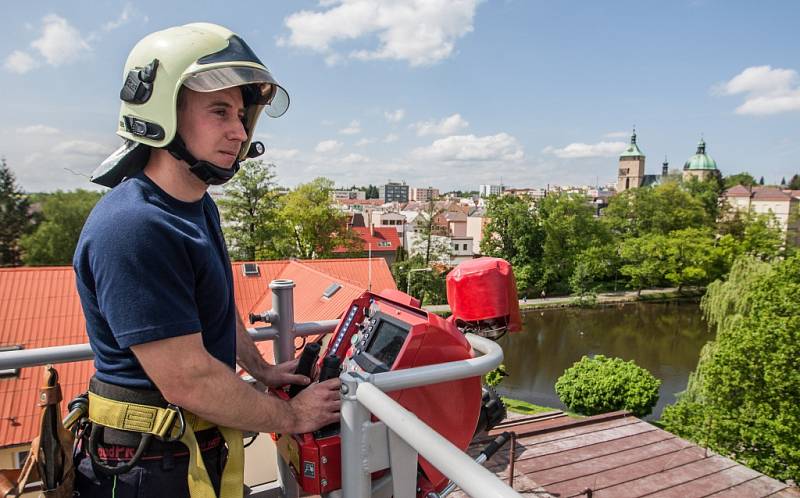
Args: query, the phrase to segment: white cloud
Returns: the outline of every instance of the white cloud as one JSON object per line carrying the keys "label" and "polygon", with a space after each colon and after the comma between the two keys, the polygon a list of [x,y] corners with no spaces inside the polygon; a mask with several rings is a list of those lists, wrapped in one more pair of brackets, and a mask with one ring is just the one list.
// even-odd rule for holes
{"label": "white cloud", "polygon": [[451,135],[469,126],[468,122],[462,118],[460,114],[456,113],[439,121],[422,121],[413,124],[409,127],[417,129],[417,136],[438,135]]}
{"label": "white cloud", "polygon": [[326,140],[319,142],[315,148],[316,153],[329,153],[336,152],[341,149],[342,143],[335,140]]}
{"label": "white cloud", "polygon": [[604,135],[606,138],[618,138],[629,137],[631,133],[632,132],[626,131],[617,131],[613,132],[609,132]]}
{"label": "white cloud", "polygon": [[60,130],[56,128],[41,124],[37,124],[19,128],[18,127],[15,131],[20,134],[43,135],[52,135],[59,134]]}
{"label": "white cloud", "polygon": [[542,152],[548,154],[552,154],[563,159],[581,158],[602,157],[612,157],[618,155],[629,145],[624,142],[608,142],[602,141],[596,144],[572,143],[562,148],[557,148],[550,146],[544,148]]}
{"label": "white cloud", "polygon": [[361,133],[361,129],[360,124],[358,120],[352,120],[348,126],[344,128],[339,130],[339,133],[347,135],[352,135]]}
{"label": "white cloud", "polygon": [[131,4],[125,4],[122,11],[117,19],[105,23],[101,28],[102,30],[107,32],[116,29],[130,21],[135,11],[134,10]]}
{"label": "white cloud", "polygon": [[473,135],[460,135],[447,137],[437,140],[427,147],[416,148],[412,152],[412,156],[419,159],[446,161],[518,161],[524,158],[524,152],[516,138],[506,133],[500,133],[495,135],[477,137]]}
{"label": "white cloud", "polygon": [[749,67],[728,81],[712,88],[712,93],[718,95],[730,95],[745,94],[745,102],[735,109],[735,113],[745,115],[767,115],[795,111],[800,111],[800,79],[796,70],[776,68],[766,65]]}
{"label": "white cloud", "polygon": [[346,156],[340,161],[345,164],[361,164],[369,162],[369,158],[363,155],[355,153],[351,153]]}
{"label": "white cloud", "polygon": [[371,144],[375,142],[375,139],[363,138],[355,142],[355,146],[360,147],[362,147]]}
{"label": "white cloud", "polygon": [[395,142],[399,139],[398,135],[393,133],[389,133],[382,139],[383,143],[391,143]]}
{"label": "white cloud", "polygon": [[31,55],[26,52],[18,50],[14,50],[5,60],[4,67],[8,70],[15,73],[23,74],[37,67],[39,64]]}
{"label": "white cloud", "polygon": [[68,140],[60,143],[53,147],[52,152],[56,154],[60,154],[82,156],[94,158],[108,155],[113,151],[114,147],[110,147],[99,143],[83,140]]}
{"label": "white cloud", "polygon": [[76,28],[69,24],[67,20],[54,14],[43,17],[42,35],[31,43],[32,47],[39,51],[49,64],[55,66],[70,62],[76,59],[84,52],[91,50],[89,45],[82,37],[80,33]]}
{"label": "white cloud", "polygon": [[400,121],[404,119],[405,115],[405,109],[398,109],[393,111],[385,111],[384,113],[385,119],[389,122],[395,123]]}
{"label": "white cloud", "polygon": [[289,149],[271,148],[267,148],[262,158],[264,160],[268,162],[279,162],[281,161],[295,159],[301,152],[297,149]]}
{"label": "white cloud", "polygon": [[454,51],[456,41],[473,30],[473,19],[479,0],[412,0],[401,2],[394,0],[340,0],[320,2],[321,11],[302,10],[287,17],[284,22],[291,32],[288,37],[279,38],[278,44],[310,49],[338,59],[339,55],[332,47],[336,43],[361,39],[377,40],[377,46],[351,51],[347,56],[361,60],[386,59],[406,61],[413,66],[433,64],[449,57]]}

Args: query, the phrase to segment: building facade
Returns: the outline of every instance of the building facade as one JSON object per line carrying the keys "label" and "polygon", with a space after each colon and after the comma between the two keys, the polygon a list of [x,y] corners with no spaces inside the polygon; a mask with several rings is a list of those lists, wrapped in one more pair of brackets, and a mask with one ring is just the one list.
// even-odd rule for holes
{"label": "building facade", "polygon": [[410,191],[410,200],[420,202],[426,202],[437,199],[440,195],[439,189],[428,187],[426,188],[412,188]]}
{"label": "building facade", "polygon": [[386,184],[381,186],[379,190],[379,198],[385,202],[392,202],[405,203],[409,202],[409,186],[403,182],[404,183],[393,182],[389,182]]}
{"label": "building facade", "polygon": [[504,187],[502,184],[492,185],[487,184],[485,185],[479,185],[479,193],[480,197],[489,197],[493,195],[501,195],[504,191]]}
{"label": "building facade", "polygon": [[621,192],[633,188],[637,188],[643,185],[645,174],[645,156],[638,146],[637,141],[637,137],[635,130],[632,134],[630,144],[619,157],[619,165],[617,187],[617,192]]}

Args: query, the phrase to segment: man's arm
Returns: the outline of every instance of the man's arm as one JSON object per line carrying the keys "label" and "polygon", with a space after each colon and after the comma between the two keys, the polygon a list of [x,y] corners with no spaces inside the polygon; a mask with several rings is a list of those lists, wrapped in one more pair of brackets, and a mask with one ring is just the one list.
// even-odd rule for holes
{"label": "man's arm", "polygon": [[227,366],[210,355],[203,345],[201,334],[197,333],[131,346],[132,350],[149,377],[153,381],[167,401],[190,411],[206,420],[223,426],[246,430],[263,432],[298,433],[309,432],[339,420],[339,378],[310,386],[288,402],[271,395],[261,393],[244,382]]}

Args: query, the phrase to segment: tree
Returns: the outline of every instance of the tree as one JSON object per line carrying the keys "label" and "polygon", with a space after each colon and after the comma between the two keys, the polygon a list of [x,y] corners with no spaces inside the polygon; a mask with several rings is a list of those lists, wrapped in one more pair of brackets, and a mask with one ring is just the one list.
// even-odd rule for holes
{"label": "tree", "polygon": [[446,238],[448,230],[437,223],[437,219],[444,213],[444,209],[436,205],[433,199],[430,199],[424,210],[420,211],[415,220],[418,236],[415,240],[413,250],[422,255],[425,266],[429,265],[431,261],[442,261],[449,258],[450,250],[449,242]]}
{"label": "tree", "polygon": [[[399,289],[404,290],[409,289],[412,296],[418,297],[423,304],[443,304],[447,303],[446,286],[446,276],[449,271],[446,267],[439,265],[427,266],[421,254],[415,254],[404,260],[395,262],[392,266],[391,270]],[[414,272],[411,278],[411,287],[407,286],[410,270],[430,268],[430,271],[420,271]]]}
{"label": "tree", "polygon": [[79,189],[66,192],[60,191],[42,196],[41,207],[42,222],[37,226],[33,232],[23,237],[20,242],[23,252],[23,260],[26,265],[36,266],[45,265],[70,265],[82,229],[91,211],[104,193]]}
{"label": "tree", "polygon": [[4,157],[0,161],[0,266],[18,266],[21,262],[21,253],[19,245],[20,238],[27,233],[30,227],[29,210],[29,200],[16,184],[15,176],[7,165]]}
{"label": "tree", "polygon": [[759,181],[759,185],[763,186],[765,183],[764,177],[762,176],[761,176]]}
{"label": "tree", "polygon": [[235,260],[275,259],[281,255],[276,243],[287,229],[278,215],[278,194],[274,180],[275,176],[273,164],[265,164],[261,161],[248,160],[242,163],[240,171],[224,187],[225,196],[219,202],[224,223],[223,229],[231,256]]}
{"label": "tree", "polygon": [[344,248],[349,252],[353,252],[360,248],[360,240],[357,235],[347,229],[347,221],[345,216],[331,206],[330,193],[333,188],[333,182],[325,178],[318,178],[308,183],[301,184],[280,199],[280,216],[286,227],[285,231],[275,243],[278,253],[283,257],[293,257],[308,259],[331,257],[335,249]]}
{"label": "tree", "polygon": [[794,256],[769,264],[754,258],[742,258],[736,261],[727,281],[718,281],[710,285],[701,305],[710,326],[716,328],[716,339],[704,346],[695,372],[691,375],[685,392],[680,395],[677,403],[666,408],[662,417],[666,429],[778,479],[800,480],[800,383],[800,309],[797,305],[797,294],[800,287],[800,256]]}
{"label": "tree", "polygon": [[670,268],[667,254],[668,236],[652,233],[639,237],[635,237],[624,240],[620,246],[620,258],[622,262],[620,273],[629,278],[629,286],[634,289],[640,294],[642,289],[659,285],[663,283],[666,275]]}
{"label": "tree", "polygon": [[649,415],[658,400],[661,381],[657,379],[648,371],[638,366],[632,361],[627,362],[619,358],[609,358],[601,355],[590,358],[586,356],[565,371],[555,384],[556,393],[569,410],[588,416],[620,410],[627,410],[637,417]]}
{"label": "tree", "polygon": [[713,226],[715,220],[709,214],[705,205],[679,184],[669,182],[650,188],[640,188],[627,190],[611,198],[608,208],[604,210],[602,219],[616,236],[623,238],[636,237],[651,233],[666,234],[672,231],[687,228],[698,228],[704,226]]}
{"label": "tree", "polygon": [[750,187],[756,184],[755,178],[750,174],[746,172],[742,172],[737,174],[727,176],[723,178],[723,185],[724,189],[728,189],[737,185],[742,185],[746,187]]}
{"label": "tree", "polygon": [[573,272],[569,279],[570,290],[581,297],[588,292],[595,292],[600,282],[610,280],[617,274],[620,264],[616,246],[610,243],[595,245],[586,248],[577,256]]}
{"label": "tree", "polygon": [[684,285],[704,285],[721,276],[720,266],[718,262],[720,255],[716,250],[713,232],[710,228],[689,228],[671,232],[665,240],[666,244],[667,271],[665,277],[671,284],[677,286],[680,291]]}
{"label": "tree", "polygon": [[518,291],[523,296],[536,290],[540,282],[541,270],[541,259],[545,235],[538,214],[530,200],[514,196],[505,196],[491,196],[487,202],[486,215],[489,221],[483,230],[483,237],[481,243],[481,253],[488,256],[503,258],[512,264]]}
{"label": "tree", "polygon": [[794,174],[791,178],[789,182],[788,188],[794,190],[800,190],[800,175],[796,174]]}
{"label": "tree", "polygon": [[601,224],[594,216],[593,209],[584,197],[562,193],[548,196],[541,200],[537,207],[544,238],[541,261],[542,266],[541,287],[548,290],[567,290],[568,280],[574,271],[578,255],[589,247],[606,245],[609,241],[610,235],[605,225]]}
{"label": "tree", "polygon": [[720,197],[723,191],[723,182],[716,176],[712,176],[700,182],[695,176],[683,184],[683,188],[703,206],[709,218],[712,222],[717,220],[720,215]]}

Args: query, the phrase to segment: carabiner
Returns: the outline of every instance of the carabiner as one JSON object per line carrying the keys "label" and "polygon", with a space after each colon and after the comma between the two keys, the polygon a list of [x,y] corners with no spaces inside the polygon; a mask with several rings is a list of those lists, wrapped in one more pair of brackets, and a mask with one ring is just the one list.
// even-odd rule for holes
{"label": "carabiner", "polygon": [[[180,441],[184,434],[186,429],[186,424],[184,416],[181,408],[173,404],[168,404],[167,409],[174,410],[177,414],[177,421],[180,423],[178,435],[174,437],[170,436],[163,438],[163,441],[168,442],[173,442]],[[173,426],[174,428],[175,421],[173,421]],[[170,434],[173,432],[170,430]]]}

